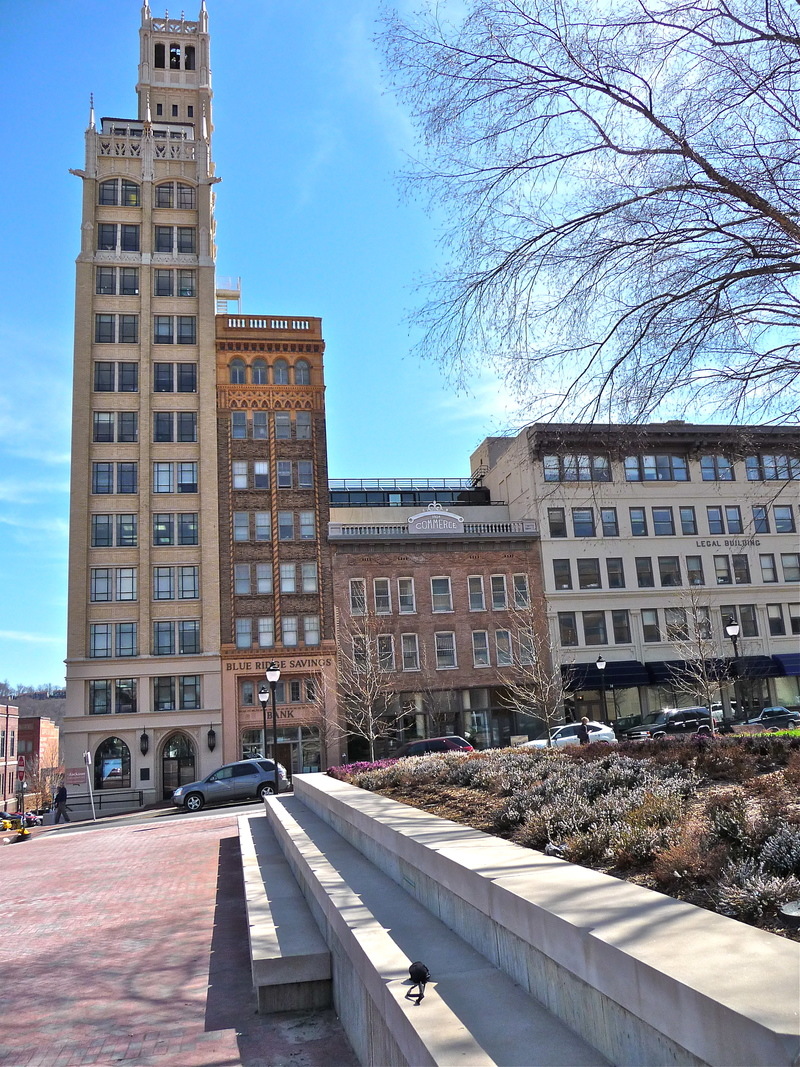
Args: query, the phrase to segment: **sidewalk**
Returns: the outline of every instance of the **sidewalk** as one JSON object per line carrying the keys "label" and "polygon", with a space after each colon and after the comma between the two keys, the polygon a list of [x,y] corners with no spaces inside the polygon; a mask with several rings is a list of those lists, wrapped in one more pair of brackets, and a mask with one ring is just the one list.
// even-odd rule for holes
{"label": "sidewalk", "polygon": [[333,1012],[259,1017],[251,985],[236,816],[223,811],[163,824],[98,827],[82,833],[60,833],[59,828],[36,829],[30,841],[0,847],[0,898],[3,908],[2,969],[3,1031],[0,1041],[0,1067],[357,1067],[355,1058]]}

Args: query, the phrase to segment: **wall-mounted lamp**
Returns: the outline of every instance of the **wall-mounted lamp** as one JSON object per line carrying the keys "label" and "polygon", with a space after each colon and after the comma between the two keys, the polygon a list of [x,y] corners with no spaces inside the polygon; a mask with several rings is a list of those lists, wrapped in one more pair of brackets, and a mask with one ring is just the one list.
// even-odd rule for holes
{"label": "wall-mounted lamp", "polygon": [[140,749],[142,755],[146,755],[149,750],[149,737],[146,732],[142,732],[139,739]]}
{"label": "wall-mounted lamp", "polygon": [[207,734],[207,742],[209,751],[213,752],[216,746],[216,733],[211,724]]}

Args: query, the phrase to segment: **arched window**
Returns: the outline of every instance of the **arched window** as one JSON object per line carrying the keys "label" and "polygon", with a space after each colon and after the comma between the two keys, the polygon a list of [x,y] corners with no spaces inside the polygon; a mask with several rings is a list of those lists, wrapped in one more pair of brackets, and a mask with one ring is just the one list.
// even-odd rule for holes
{"label": "arched window", "polygon": [[296,385],[310,385],[310,368],[308,362],[304,360],[298,360],[294,366],[294,381]]}
{"label": "arched window", "polygon": [[230,384],[245,384],[246,379],[245,374],[245,365],[242,359],[234,359],[229,366],[229,376]]}
{"label": "arched window", "polygon": [[258,359],[253,362],[252,367],[251,378],[252,384],[259,384],[264,385],[268,383],[268,377],[267,366],[264,360]]}
{"label": "arched window", "polygon": [[184,52],[185,57],[184,68],[186,70],[195,70],[195,46],[186,46]]}
{"label": "arched window", "polygon": [[277,385],[285,385],[289,384],[289,374],[287,361],[280,359],[273,364],[273,383]]}
{"label": "arched window", "polygon": [[113,178],[100,182],[98,203],[101,205],[140,207],[140,188],[138,184],[130,180]]}
{"label": "arched window", "polygon": [[196,206],[195,187],[179,182],[166,182],[155,186],[155,207],[162,208],[194,209]]}
{"label": "arched window", "polygon": [[162,43],[156,43],[154,47],[154,66],[161,69],[165,68],[165,45]]}
{"label": "arched window", "polygon": [[170,58],[170,69],[176,70],[180,70],[181,64],[181,46],[177,43],[171,43],[169,48]]}
{"label": "arched window", "polygon": [[131,782],[130,751],[126,743],[117,737],[111,737],[104,740],[97,748],[94,759],[94,776],[96,789],[107,789],[130,788]]}

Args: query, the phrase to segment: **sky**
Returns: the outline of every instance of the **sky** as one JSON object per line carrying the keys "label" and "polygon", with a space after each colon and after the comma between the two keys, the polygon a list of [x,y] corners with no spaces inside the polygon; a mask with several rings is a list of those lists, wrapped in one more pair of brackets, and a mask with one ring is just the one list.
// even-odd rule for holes
{"label": "sky", "polygon": [[[502,386],[487,373],[467,394],[456,393],[437,367],[414,356],[414,312],[421,302],[419,285],[444,254],[439,243],[440,219],[425,205],[407,197],[401,177],[417,150],[411,118],[392,96],[374,37],[379,30],[380,0],[207,0],[212,46],[214,150],[217,177],[217,274],[241,277],[244,314],[323,317],[330,477],[466,477],[470,454],[485,436],[505,430],[516,418]],[[68,169],[82,167],[91,92],[97,116],[135,117],[141,0],[0,0],[0,143],[3,147],[5,203],[0,222],[0,643],[0,677],[16,685],[63,684],[66,622],[74,264],[79,249],[81,182]],[[196,19],[200,0],[189,0],[186,19]],[[156,1],[151,14],[165,14]]]}

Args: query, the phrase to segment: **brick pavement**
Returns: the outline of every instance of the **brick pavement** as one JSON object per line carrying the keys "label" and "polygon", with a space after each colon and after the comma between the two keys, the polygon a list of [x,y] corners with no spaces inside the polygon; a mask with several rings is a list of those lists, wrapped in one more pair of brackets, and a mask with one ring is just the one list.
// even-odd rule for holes
{"label": "brick pavement", "polygon": [[100,826],[74,833],[62,827],[35,831],[31,841],[0,847],[0,899],[2,903],[0,1067],[356,1067],[356,1061],[333,1012],[258,1016],[251,981],[236,816],[220,811],[182,820]]}

